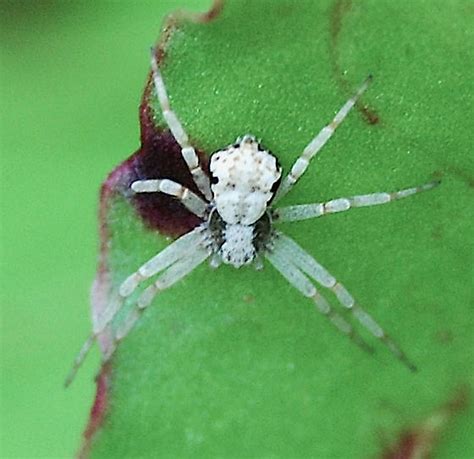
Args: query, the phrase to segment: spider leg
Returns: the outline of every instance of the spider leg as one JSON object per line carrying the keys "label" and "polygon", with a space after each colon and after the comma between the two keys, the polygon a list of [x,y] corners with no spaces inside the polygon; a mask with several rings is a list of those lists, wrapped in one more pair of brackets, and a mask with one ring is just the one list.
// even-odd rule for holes
{"label": "spider leg", "polygon": [[207,212],[208,204],[202,199],[190,190],[182,185],[169,179],[152,179],[150,180],[140,180],[132,183],[131,188],[135,193],[146,193],[161,192],[178,198],[187,209],[199,217],[203,218]]}
{"label": "spider leg", "polygon": [[363,339],[346,319],[334,310],[324,297],[320,295],[316,288],[302,271],[302,270],[285,257],[284,253],[277,249],[266,252],[266,257],[271,263],[288,281],[288,282],[305,296],[313,300],[317,310],[328,318],[333,325],[342,333],[346,335],[357,345],[366,352],[373,353],[373,348],[363,340]]}
{"label": "spider leg", "polygon": [[163,273],[158,278],[155,282],[145,289],[138,299],[135,307],[129,312],[124,321],[114,332],[112,342],[103,358],[103,364],[110,360],[119,344],[128,334],[133,328],[140,316],[158,294],[172,286],[188,274],[209,257],[209,250],[203,246],[197,246],[192,253],[188,253],[185,258],[182,258],[174,263]]}
{"label": "spider leg", "polygon": [[199,190],[200,190],[209,202],[212,198],[209,179],[199,164],[199,160],[194,148],[190,143],[187,135],[182,125],[174,111],[172,111],[163,78],[159,69],[156,57],[156,51],[153,47],[151,50],[151,66],[155,89],[162,111],[165,120],[172,134],[177,142],[181,147],[182,155],[188,167]]}
{"label": "spider leg", "polygon": [[[201,227],[199,227],[182,236],[164,249],[145,263],[134,273],[129,276],[119,287],[119,295],[123,298],[130,296],[141,282],[164,270],[196,248],[203,242],[206,236]],[[104,330],[108,323],[100,324],[98,328],[94,330],[96,333]],[[110,317],[104,317],[108,319],[110,323]]]}
{"label": "spider leg", "polygon": [[336,115],[330,124],[324,127],[305,148],[300,156],[293,165],[290,171],[281,184],[277,192],[274,202],[285,196],[288,192],[299,179],[307,169],[312,158],[319,152],[348,114],[362,94],[364,93],[372,79],[370,74],[356,92],[343,106]]}
{"label": "spider leg", "polygon": [[222,260],[221,256],[217,253],[214,253],[211,257],[210,262],[209,260],[209,265],[212,269],[216,269],[217,268],[222,264]]}
{"label": "spider leg", "polygon": [[132,294],[139,284],[157,273],[166,269],[175,263],[197,250],[200,251],[200,245],[203,241],[205,237],[200,226],[194,230],[184,235],[175,241],[140,267],[137,271],[128,277],[119,287],[119,295],[113,298],[106,309],[93,326],[93,330],[83,345],[75,359],[72,367],[65,381],[65,387],[69,386],[97,338],[110,324],[121,309],[126,298]]}
{"label": "spider leg", "polygon": [[303,220],[319,217],[329,214],[347,211],[351,208],[374,206],[405,198],[421,192],[429,190],[439,185],[441,181],[435,181],[416,187],[409,188],[394,192],[382,192],[364,195],[358,195],[350,197],[340,198],[321,203],[306,204],[283,207],[275,210],[274,214],[274,218],[280,222],[287,222]]}
{"label": "spider leg", "polygon": [[363,327],[367,329],[372,335],[382,341],[397,358],[412,371],[416,371],[416,366],[412,363],[401,349],[372,317],[358,305],[352,296],[345,287],[309,254],[294,241],[280,232],[277,232],[274,244],[274,249],[284,260],[291,260],[294,265],[319,284],[329,289],[334,293],[341,304],[350,311]]}

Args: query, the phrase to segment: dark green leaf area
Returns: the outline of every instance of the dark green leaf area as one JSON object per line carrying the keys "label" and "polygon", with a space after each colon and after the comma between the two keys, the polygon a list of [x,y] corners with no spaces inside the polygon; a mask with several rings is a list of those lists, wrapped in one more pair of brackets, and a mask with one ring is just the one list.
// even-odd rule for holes
{"label": "dark green leaf area", "polygon": [[[278,156],[286,171],[318,130],[326,124],[369,72],[376,78],[360,106],[351,113],[299,183],[281,204],[306,203],[378,191],[391,191],[441,178],[443,183],[434,190],[395,203],[279,226],[333,273],[413,359],[420,371],[411,374],[376,339],[363,335],[377,348],[374,356],[366,355],[338,332],[270,266],[259,272],[249,268],[235,269],[225,266],[213,271],[205,263],[184,280],[155,299],[114,357],[106,418],[93,443],[91,457],[375,457],[399,432],[424,420],[474,376],[472,346],[473,314],[473,163],[469,106],[474,85],[465,72],[472,40],[472,14],[469,2],[415,1],[405,5],[386,0],[362,2],[230,0],[219,17],[207,24],[181,23],[172,34],[161,66],[172,104],[196,146],[208,154],[232,142],[238,135],[253,133]],[[111,233],[107,263],[115,286],[170,242],[147,228],[127,200],[117,195],[110,203],[106,221]],[[472,449],[471,405],[434,439],[434,458],[466,458]],[[334,297],[321,290],[336,308]],[[155,99],[158,124],[163,127]]]}

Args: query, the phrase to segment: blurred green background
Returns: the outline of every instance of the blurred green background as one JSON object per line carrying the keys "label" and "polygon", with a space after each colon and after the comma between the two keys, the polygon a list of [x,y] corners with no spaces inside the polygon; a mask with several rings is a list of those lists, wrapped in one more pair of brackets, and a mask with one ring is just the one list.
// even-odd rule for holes
{"label": "blurred green background", "polygon": [[89,331],[89,290],[95,273],[97,254],[97,209],[99,184],[113,168],[139,147],[138,107],[148,70],[148,48],[158,37],[163,15],[180,7],[200,11],[209,8],[210,0],[109,1],[91,2],[17,1],[1,0],[0,5],[1,69],[0,130],[1,152],[1,340],[1,457],[72,457],[77,450],[93,397],[95,387],[93,381],[98,362],[97,350],[88,361],[70,390],[64,391],[62,382],[74,356]]}

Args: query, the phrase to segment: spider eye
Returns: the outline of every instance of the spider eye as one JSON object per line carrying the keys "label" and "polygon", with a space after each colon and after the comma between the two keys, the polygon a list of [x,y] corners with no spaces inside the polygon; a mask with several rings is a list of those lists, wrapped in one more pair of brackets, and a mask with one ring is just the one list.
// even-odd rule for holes
{"label": "spider eye", "polygon": [[218,183],[219,179],[218,177],[211,175],[210,181],[211,185],[212,183],[213,185]]}

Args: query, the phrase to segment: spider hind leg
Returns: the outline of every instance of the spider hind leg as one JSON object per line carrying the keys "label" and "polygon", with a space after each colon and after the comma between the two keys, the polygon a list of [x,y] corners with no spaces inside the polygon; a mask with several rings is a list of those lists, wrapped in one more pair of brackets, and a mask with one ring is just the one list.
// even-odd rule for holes
{"label": "spider hind leg", "polygon": [[289,283],[304,295],[312,300],[317,310],[322,314],[327,317],[332,324],[342,333],[346,335],[359,347],[366,352],[372,354],[374,350],[357,332],[354,328],[345,318],[332,308],[325,298],[320,294],[304,273],[280,252],[276,250],[266,252],[266,257],[275,268],[287,279]]}
{"label": "spider hind leg", "polygon": [[204,242],[207,234],[199,227],[182,236],[145,263],[134,273],[129,276],[119,287],[118,295],[113,296],[108,306],[93,326],[93,331],[86,340],[74,361],[71,369],[65,380],[66,387],[71,384],[97,338],[109,328],[116,317],[121,312],[127,298],[131,296],[142,282],[163,271],[157,280],[141,294],[137,303],[118,327],[113,333],[113,340],[103,359],[103,363],[107,362],[112,356],[118,344],[131,330],[143,311],[147,307],[158,292],[168,288],[188,274],[209,256],[209,250]]}
{"label": "spider hind leg", "polygon": [[103,364],[107,363],[114,354],[120,342],[129,334],[144,311],[152,302],[157,295],[170,287],[179,281],[195,269],[199,265],[209,257],[209,252],[207,248],[203,246],[197,246],[183,258],[179,259],[165,270],[158,278],[141,293],[138,299],[123,321],[113,333],[112,342],[109,346],[107,352],[104,356],[103,360]]}
{"label": "spider hind leg", "polygon": [[[309,254],[294,241],[280,232],[276,232],[273,244],[273,252],[267,256],[275,267],[288,279],[290,283],[306,296],[310,297],[323,308],[322,312],[331,310],[330,306],[319,294],[306,276],[333,292],[341,305],[348,310],[361,325],[388,348],[393,355],[411,371],[417,371],[416,367],[402,350],[375,320],[360,306],[356,302],[352,296],[342,284]],[[343,329],[338,327],[343,333],[350,334]]]}

